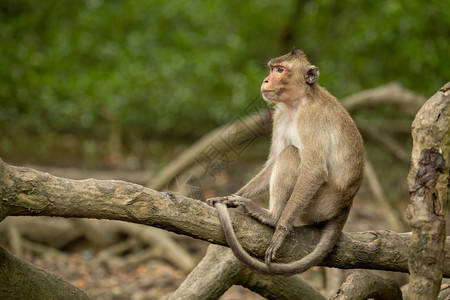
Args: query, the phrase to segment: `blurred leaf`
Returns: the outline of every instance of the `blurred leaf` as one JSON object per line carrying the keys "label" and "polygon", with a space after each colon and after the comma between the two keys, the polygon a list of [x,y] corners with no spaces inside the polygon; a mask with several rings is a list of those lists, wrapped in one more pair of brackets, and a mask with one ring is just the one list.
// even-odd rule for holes
{"label": "blurred leaf", "polygon": [[[0,4],[0,126],[4,135],[13,136],[16,132],[68,134],[106,140],[111,122],[120,122],[124,132],[130,132],[142,138],[195,139],[215,127],[246,113],[245,108],[259,93],[259,86],[266,73],[266,60],[290,49],[280,49],[282,33],[293,12],[295,1],[276,3],[269,0],[188,2],[184,1],[112,1],[92,0],[64,2],[53,0],[34,1],[26,0],[4,0]],[[295,46],[302,48],[321,70],[320,83],[339,97],[394,80],[424,95],[431,95],[450,78],[448,38],[450,34],[450,2],[437,0],[427,1],[354,1],[319,0],[305,2],[293,29]]]}

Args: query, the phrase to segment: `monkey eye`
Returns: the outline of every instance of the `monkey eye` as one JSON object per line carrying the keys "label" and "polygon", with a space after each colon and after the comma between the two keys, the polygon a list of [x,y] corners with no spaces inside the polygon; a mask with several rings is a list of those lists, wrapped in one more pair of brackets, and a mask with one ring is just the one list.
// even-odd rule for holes
{"label": "monkey eye", "polygon": [[282,73],[285,69],[284,67],[277,67],[276,70],[278,73]]}

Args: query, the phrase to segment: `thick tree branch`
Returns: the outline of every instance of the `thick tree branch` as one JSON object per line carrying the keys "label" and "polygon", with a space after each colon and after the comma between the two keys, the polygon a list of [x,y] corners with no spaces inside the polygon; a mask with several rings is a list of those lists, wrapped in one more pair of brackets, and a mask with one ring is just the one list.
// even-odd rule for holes
{"label": "thick tree branch", "polygon": [[397,282],[388,278],[384,278],[366,271],[356,270],[350,274],[342,285],[337,294],[329,300],[365,299],[390,300],[402,300],[402,294],[399,286]]}
{"label": "thick tree branch", "polygon": [[238,261],[236,259],[231,251],[225,252],[226,248],[215,245],[210,245],[206,254],[200,263],[192,270],[188,276],[175,292],[170,296],[169,300],[200,300],[217,299],[225,293],[229,288],[235,284],[242,270],[242,264]]}
{"label": "thick tree branch", "polygon": [[169,299],[187,299],[192,300],[199,299],[217,299],[233,285],[241,285],[261,295],[268,299],[289,300],[299,299],[322,300],[326,298],[297,276],[272,276],[255,272],[244,265],[236,258],[232,251],[228,248],[215,245],[211,245],[208,250],[205,256],[197,266]]}
{"label": "thick tree branch", "polygon": [[[122,181],[111,181],[90,179],[84,180],[72,180],[53,176],[32,169],[10,166],[0,159],[0,216],[38,215],[49,216],[91,218],[120,220],[148,225],[205,240],[217,244],[226,245],[225,238],[215,209],[200,201],[178,195],[173,195],[159,192],[134,184]],[[410,233],[396,233],[389,231],[376,231],[360,233],[343,233],[333,252],[321,264],[329,267],[346,268],[368,268],[404,272],[408,271],[406,254],[411,237]],[[246,250],[257,257],[263,257],[273,232],[270,228],[233,209],[230,216],[234,221],[237,236]],[[297,227],[280,250],[281,262],[297,260],[313,249],[320,237],[321,229],[317,227]],[[450,257],[445,257],[443,265],[444,276],[450,277]],[[450,242],[445,246],[450,250]]]}
{"label": "thick tree branch", "polygon": [[64,280],[60,277],[43,269],[28,263],[10,254],[7,250],[0,246],[0,297],[3,299],[37,299],[38,296],[41,299],[59,299],[76,300],[91,299],[87,293]]}

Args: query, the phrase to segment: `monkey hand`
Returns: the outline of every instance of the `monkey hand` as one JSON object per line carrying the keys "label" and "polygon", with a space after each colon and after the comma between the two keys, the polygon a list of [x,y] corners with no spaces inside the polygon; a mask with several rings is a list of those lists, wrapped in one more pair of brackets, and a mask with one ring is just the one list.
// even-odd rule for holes
{"label": "monkey hand", "polygon": [[230,196],[229,196],[210,198],[206,200],[206,201],[208,205],[213,206],[217,203],[221,203],[224,204],[228,207],[238,207],[239,205],[235,200],[234,195]]}
{"label": "monkey hand", "polygon": [[221,197],[210,198],[206,200],[207,204],[214,206],[216,203],[220,203],[224,204],[228,207],[235,208],[240,206],[243,207],[245,212],[246,212],[247,204],[249,200],[240,196],[236,195],[233,194],[233,195]]}
{"label": "monkey hand", "polygon": [[266,251],[265,258],[265,263],[269,266],[274,259],[275,259],[276,253],[279,248],[282,244],[283,243],[288,232],[288,229],[283,227],[277,227],[269,245]]}

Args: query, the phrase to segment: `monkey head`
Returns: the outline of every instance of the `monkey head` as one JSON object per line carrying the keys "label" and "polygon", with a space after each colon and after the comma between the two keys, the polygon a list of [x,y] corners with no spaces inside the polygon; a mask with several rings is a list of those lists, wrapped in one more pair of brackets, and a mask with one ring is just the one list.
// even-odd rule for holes
{"label": "monkey head", "polygon": [[269,69],[270,71],[268,76],[262,81],[261,90],[264,100],[271,102],[280,102],[288,104],[300,101],[306,94],[306,90],[314,86],[319,76],[319,72],[318,68],[310,63],[307,59],[305,54],[299,49],[293,48],[291,52],[285,55],[273,59],[268,62]]}

